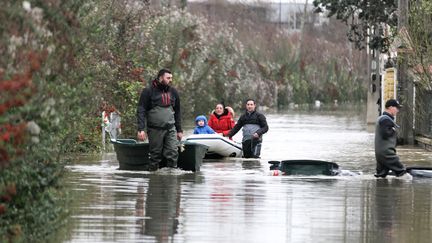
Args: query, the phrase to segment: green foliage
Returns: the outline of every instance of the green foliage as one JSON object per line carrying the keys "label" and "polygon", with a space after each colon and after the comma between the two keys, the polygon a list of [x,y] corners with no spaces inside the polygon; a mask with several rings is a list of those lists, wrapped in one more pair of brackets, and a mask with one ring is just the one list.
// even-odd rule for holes
{"label": "green foliage", "polygon": [[[34,162],[30,166],[28,161],[23,160],[17,161],[9,167],[7,173],[2,173],[2,181],[13,181],[16,185],[17,194],[8,205],[6,214],[1,217],[2,221],[0,229],[0,235],[14,239],[20,239],[26,242],[41,239],[54,232],[58,227],[62,225],[67,212],[63,207],[68,200],[68,195],[59,186],[58,180],[61,175],[62,165],[44,162]],[[6,238],[0,237],[2,243]]]}
{"label": "green foliage", "polygon": [[0,133],[9,133],[11,137],[0,141],[0,148],[4,156],[0,168],[0,205],[4,209],[0,214],[0,241],[19,241],[29,242],[44,238],[62,224],[63,216],[66,212],[63,205],[68,196],[59,189],[59,182],[66,159],[61,155],[76,142],[76,125],[86,108],[89,89],[79,82],[77,73],[73,73],[75,45],[78,41],[77,26],[74,11],[81,5],[81,1],[50,4],[45,1],[4,1],[0,12],[1,30],[0,83],[2,87],[0,105],[5,105],[0,123]]}
{"label": "green foliage", "polygon": [[[94,95],[99,103],[106,102],[116,108],[122,114],[123,136],[127,137],[136,136],[136,107],[140,91],[154,79],[158,70],[164,67],[172,70],[174,74],[173,84],[180,92],[184,117],[192,117],[199,113],[208,114],[215,104],[221,100],[225,100],[227,104],[234,106],[240,106],[246,94],[255,94],[258,88],[253,86],[257,78],[252,66],[247,65],[242,44],[233,36],[236,30],[226,25],[220,27],[210,26],[204,18],[197,17],[181,10],[173,10],[150,11],[145,4],[137,9],[131,9],[119,2],[94,1],[86,5],[87,12],[82,18],[82,28],[89,33],[82,57],[79,57],[79,63],[86,78],[96,89]],[[89,66],[96,66],[89,72],[85,68]]]}
{"label": "green foliage", "polygon": [[418,88],[429,90],[432,88],[432,77],[431,73],[432,57],[432,31],[430,27],[432,23],[432,3],[428,1],[421,1],[411,5],[408,31],[405,30],[401,32],[400,37],[402,41],[402,46],[405,46],[408,53],[408,62],[413,72],[418,80]]}
{"label": "green foliage", "polygon": [[[316,100],[332,105],[335,99],[339,102],[357,102],[365,99],[366,90],[363,73],[364,67],[361,63],[362,53],[354,50],[344,42],[338,42],[338,40],[328,40],[326,36],[319,33],[317,29],[312,28],[304,31],[302,40],[298,40],[295,35],[288,37],[280,37],[280,39],[272,40],[276,43],[272,48],[270,53],[263,51],[268,51],[264,47],[255,49],[252,45],[249,50],[262,76],[271,82],[278,87],[277,104],[278,108],[287,107],[290,103],[303,104],[308,104],[312,103]],[[325,25],[321,31],[325,33],[331,31]]]}
{"label": "green foliage", "polygon": [[[295,48],[292,44],[271,46],[245,47],[238,37],[237,30],[227,23],[210,23],[206,19],[175,8],[167,8],[159,10],[151,9],[147,4],[141,4],[131,8],[125,1],[101,1],[87,2],[82,8],[80,15],[81,27],[87,34],[82,53],[77,59],[84,79],[93,86],[94,105],[98,103],[87,116],[92,116],[101,111],[99,107],[105,103],[113,106],[122,114],[122,129],[124,137],[136,137],[136,106],[141,90],[151,82],[160,68],[170,68],[174,74],[173,86],[179,90],[181,96],[183,117],[193,117],[199,114],[208,114],[217,102],[224,100],[226,104],[238,109],[243,108],[243,101],[248,97],[255,97],[261,105],[276,107],[276,101],[282,107],[291,102],[308,103],[319,97],[317,82],[311,79],[315,69],[321,69],[322,64],[297,59],[291,54],[296,54]],[[283,85],[277,90],[283,94],[280,99],[274,99],[275,85]],[[264,52],[274,52],[275,57],[264,57]],[[286,39],[280,37],[276,43],[286,43]],[[321,55],[318,50],[314,54]],[[309,57],[312,61],[315,57]]]}
{"label": "green foliage", "polygon": [[[318,13],[325,12],[330,17],[334,16],[345,23],[350,27],[348,34],[348,39],[355,44],[356,47],[360,49],[364,48],[368,37],[371,38],[367,44],[373,49],[377,49],[383,52],[387,52],[390,44],[396,34],[395,29],[397,26],[397,17],[396,13],[397,7],[397,1],[391,0],[369,0],[365,1],[351,0],[346,0],[342,1],[338,0],[314,0],[313,3]],[[389,26],[391,29],[390,35],[386,36],[382,34],[373,35],[370,31],[374,26]]]}
{"label": "green foliage", "polygon": [[431,124],[432,120],[431,97],[432,91],[432,31],[430,27],[432,24],[432,2],[428,1],[418,1],[410,5],[409,23],[408,28],[401,31],[399,37],[401,45],[405,47],[403,55],[397,56],[399,58],[402,56],[407,60],[412,77],[416,83],[416,105],[415,109],[416,113],[416,133],[430,136],[432,132]]}
{"label": "green foliage", "polygon": [[199,113],[207,114],[214,106],[217,101],[224,100],[231,105],[242,102],[241,94],[245,93],[245,89],[250,87],[245,87],[244,83],[251,83],[253,71],[245,62],[242,44],[233,36],[236,30],[227,26],[220,28],[209,26],[206,19],[197,17],[183,11],[174,10],[148,21],[142,26],[141,33],[146,33],[145,39],[149,41],[145,45],[150,51],[144,53],[143,60],[159,60],[155,62],[149,62],[150,70],[156,70],[161,67],[170,68],[174,73],[174,84],[181,93],[183,111],[186,116],[193,116]]}

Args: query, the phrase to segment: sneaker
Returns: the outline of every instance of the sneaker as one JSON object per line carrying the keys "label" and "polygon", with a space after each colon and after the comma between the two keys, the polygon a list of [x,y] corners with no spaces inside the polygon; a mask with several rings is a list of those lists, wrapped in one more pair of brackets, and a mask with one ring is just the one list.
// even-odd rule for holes
{"label": "sneaker", "polygon": [[149,165],[148,167],[148,171],[157,171],[159,168],[159,166],[157,165]]}
{"label": "sneaker", "polygon": [[382,179],[386,178],[387,175],[385,174],[375,174],[373,175],[377,178],[384,178]]}
{"label": "sneaker", "polygon": [[165,167],[172,168],[177,168],[178,167],[177,164],[167,164],[167,166]]}

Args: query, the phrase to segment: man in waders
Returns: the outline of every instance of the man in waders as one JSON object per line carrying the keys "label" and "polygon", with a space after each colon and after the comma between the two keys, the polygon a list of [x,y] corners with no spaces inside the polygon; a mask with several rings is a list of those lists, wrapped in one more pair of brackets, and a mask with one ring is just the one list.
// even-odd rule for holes
{"label": "man in waders", "polygon": [[[163,69],[159,71],[156,79],[152,81],[151,85],[143,90],[140,97],[137,110],[137,116],[138,132],[137,134],[138,140],[145,140],[148,136],[149,142],[149,147],[150,161],[149,170],[153,171],[157,170],[162,159],[166,159],[168,167],[177,167],[178,151],[178,140],[181,140],[183,135],[181,127],[180,99],[177,90],[169,85],[172,80],[172,74],[168,69]],[[147,134],[145,130],[147,124]]]}
{"label": "man in waders", "polygon": [[401,107],[402,107],[397,100],[391,99],[386,101],[385,106],[385,110],[382,115],[378,118],[376,123],[375,138],[375,155],[377,164],[376,165],[376,172],[375,177],[380,178],[385,178],[388,174],[390,170],[394,172],[397,177],[401,177],[403,178],[410,179],[411,175],[407,173],[405,166],[400,162],[399,158],[396,153],[397,134],[396,129],[400,127],[395,123],[395,117]]}
{"label": "man in waders", "polygon": [[262,135],[268,131],[268,126],[266,121],[266,117],[262,114],[256,111],[256,102],[252,99],[248,99],[246,102],[246,112],[243,114],[241,116],[232,130],[228,133],[228,137],[232,137],[243,127],[242,131],[243,135],[242,143],[243,153],[243,158],[259,158],[260,154],[262,139]]}

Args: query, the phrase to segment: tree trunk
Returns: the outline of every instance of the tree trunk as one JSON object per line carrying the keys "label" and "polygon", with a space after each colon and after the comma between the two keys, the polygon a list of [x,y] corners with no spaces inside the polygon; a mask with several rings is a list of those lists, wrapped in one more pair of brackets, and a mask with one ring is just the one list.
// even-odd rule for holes
{"label": "tree trunk", "polygon": [[[409,79],[407,69],[407,59],[404,53],[398,53],[398,67],[397,71],[398,89],[398,98],[400,103],[404,106],[401,110],[398,116],[398,122],[401,126],[399,136],[401,143],[406,144],[414,144],[414,129],[413,124],[414,98],[414,88],[413,81]],[[408,0],[398,0],[399,15],[398,22],[398,29],[407,28],[408,26]]]}

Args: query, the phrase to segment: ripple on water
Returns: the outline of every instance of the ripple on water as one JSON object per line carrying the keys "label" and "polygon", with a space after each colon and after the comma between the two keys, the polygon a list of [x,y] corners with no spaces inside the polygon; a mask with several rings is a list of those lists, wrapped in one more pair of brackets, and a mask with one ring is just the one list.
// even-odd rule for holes
{"label": "ripple on water", "polygon": [[[373,147],[373,134],[366,132],[362,117],[348,113],[316,114],[283,114],[267,116],[270,129],[264,137],[261,160],[247,160],[231,158],[223,160],[205,160],[200,171],[195,173],[169,169],[162,169],[155,172],[120,171],[114,153],[108,154],[102,158],[85,158],[68,167],[68,182],[78,195],[71,209],[72,221],[66,242],[255,242],[428,242],[432,235],[432,216],[430,204],[432,197],[432,179],[417,179],[406,181],[391,177],[379,180],[373,178],[375,163]],[[268,160],[282,160],[287,159],[317,159],[337,162],[342,169],[362,171],[363,175],[330,177],[324,176],[270,176]],[[398,151],[406,164],[432,164],[431,154],[417,148],[401,147]]]}

